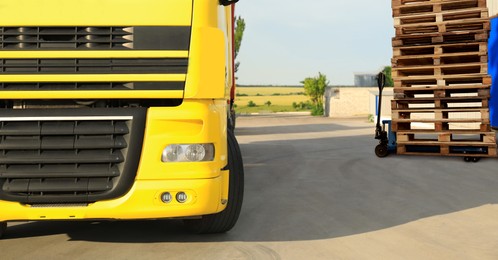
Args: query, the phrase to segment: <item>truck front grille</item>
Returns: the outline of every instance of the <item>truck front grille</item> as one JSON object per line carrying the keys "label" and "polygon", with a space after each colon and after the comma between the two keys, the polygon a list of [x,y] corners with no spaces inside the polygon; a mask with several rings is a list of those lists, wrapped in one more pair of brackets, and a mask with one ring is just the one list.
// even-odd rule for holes
{"label": "truck front grille", "polygon": [[125,194],[131,187],[135,178],[142,145],[143,133],[145,126],[145,109],[117,109],[70,109],[18,110],[0,111],[0,199],[30,204],[79,203],[87,203],[119,197]]}
{"label": "truck front grille", "polygon": [[109,49],[124,50],[128,49],[141,50],[188,50],[190,38],[190,26],[165,26],[105,27],[69,27],[63,26],[61,27],[0,27],[0,49],[9,50],[35,50],[39,49],[68,50],[76,49],[83,50],[104,50]]}

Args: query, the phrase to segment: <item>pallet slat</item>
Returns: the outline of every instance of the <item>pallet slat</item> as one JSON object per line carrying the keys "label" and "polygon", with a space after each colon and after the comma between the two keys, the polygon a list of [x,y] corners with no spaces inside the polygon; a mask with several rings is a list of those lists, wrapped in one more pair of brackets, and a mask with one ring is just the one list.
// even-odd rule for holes
{"label": "pallet slat", "polygon": [[461,32],[470,32],[477,31],[490,30],[490,23],[489,19],[472,19],[470,20],[461,20],[445,22],[434,22],[414,24],[402,25],[395,26],[395,29],[397,37],[404,36],[410,36],[424,34],[442,33]]}
{"label": "pallet slat", "polygon": [[397,77],[393,77],[394,83],[394,89],[402,87],[414,87],[433,86],[437,86],[441,87],[450,86],[477,85],[491,85],[491,77],[487,74],[468,74],[464,75],[446,75],[434,76],[412,77],[403,77],[405,78]]}
{"label": "pallet slat", "polygon": [[471,42],[469,43],[440,44],[433,45],[419,46],[402,46],[393,48],[393,58],[408,58],[416,56],[433,55],[466,55],[470,53],[477,53],[480,55],[487,55],[488,51],[488,42]]}
{"label": "pallet slat", "polygon": [[392,43],[393,47],[407,46],[428,45],[447,43],[460,43],[483,42],[487,42],[489,35],[488,30],[483,30],[479,31],[459,32],[432,33],[412,35],[399,35],[393,38]]}
{"label": "pallet slat", "polygon": [[456,156],[491,157],[497,157],[496,145],[480,145],[476,146],[472,145],[446,144],[424,144],[420,145],[410,144],[400,144],[397,148],[397,153],[401,155],[417,155],[432,156],[436,155],[441,156]]}
{"label": "pallet slat", "polygon": [[438,13],[446,11],[452,11],[468,9],[475,8],[486,8],[486,0],[462,0],[446,1],[408,0],[392,0],[393,12],[393,17],[409,16],[411,15],[431,13]]}
{"label": "pallet slat", "polygon": [[428,23],[445,22],[453,21],[457,20],[478,19],[485,19],[489,18],[489,13],[487,8],[471,8],[467,9],[453,11],[449,11],[437,13],[432,12],[399,17],[394,17],[394,26],[408,25]]}

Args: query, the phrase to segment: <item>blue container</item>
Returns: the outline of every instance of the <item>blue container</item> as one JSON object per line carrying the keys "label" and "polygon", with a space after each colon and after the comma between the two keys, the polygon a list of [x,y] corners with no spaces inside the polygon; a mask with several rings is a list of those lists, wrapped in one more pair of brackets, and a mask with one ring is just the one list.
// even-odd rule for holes
{"label": "blue container", "polygon": [[496,18],[491,19],[491,30],[488,47],[488,73],[492,76],[491,97],[489,102],[490,110],[490,116],[491,126],[496,129],[498,129],[498,17],[494,17]]}

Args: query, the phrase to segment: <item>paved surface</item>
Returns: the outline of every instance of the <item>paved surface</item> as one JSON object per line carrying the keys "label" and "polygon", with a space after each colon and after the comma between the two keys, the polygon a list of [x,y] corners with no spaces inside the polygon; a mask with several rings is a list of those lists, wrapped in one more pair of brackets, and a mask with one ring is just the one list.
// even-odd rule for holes
{"label": "paved surface", "polygon": [[477,163],[466,163],[460,158],[392,156],[381,160],[374,155],[373,125],[362,120],[318,118],[299,115],[244,116],[238,119],[237,133],[245,162],[246,184],[245,201],[239,222],[231,232],[221,235],[195,236],[184,232],[180,220],[121,222],[43,222],[11,224],[5,239],[0,241],[0,259],[243,259],[498,259],[498,159],[487,159]]}

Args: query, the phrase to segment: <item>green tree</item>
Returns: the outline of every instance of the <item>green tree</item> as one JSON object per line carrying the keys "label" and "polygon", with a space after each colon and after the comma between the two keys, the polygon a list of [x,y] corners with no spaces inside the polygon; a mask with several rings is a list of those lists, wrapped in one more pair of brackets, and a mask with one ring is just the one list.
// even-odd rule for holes
{"label": "green tree", "polygon": [[[245,28],[245,21],[242,17],[238,16],[239,17],[235,17],[234,40],[235,40],[234,53],[235,51],[234,58],[236,60],[241,46],[242,41]],[[237,72],[240,64],[240,62],[236,61],[235,66],[234,71]]]}
{"label": "green tree", "polygon": [[325,90],[329,83],[325,74],[319,73],[318,77],[312,77],[304,78],[306,79],[300,83],[304,84],[305,94],[310,97],[312,105],[312,115],[323,115],[323,99],[325,92]]}
{"label": "green tree", "polygon": [[265,104],[266,105],[269,107],[270,107],[272,103],[270,103],[272,102],[268,100]]}
{"label": "green tree", "polygon": [[394,85],[394,84],[392,76],[392,67],[390,66],[385,66],[383,70],[383,71],[386,76],[386,87],[393,87]]}

